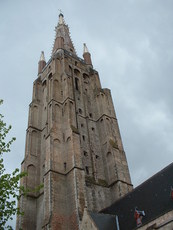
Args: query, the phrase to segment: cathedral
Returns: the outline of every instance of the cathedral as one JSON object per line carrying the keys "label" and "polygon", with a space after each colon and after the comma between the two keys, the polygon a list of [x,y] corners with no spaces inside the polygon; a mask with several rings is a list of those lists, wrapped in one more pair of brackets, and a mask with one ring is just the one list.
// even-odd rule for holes
{"label": "cathedral", "polygon": [[[147,207],[141,196],[146,196],[145,191],[150,181],[133,190],[126,158],[122,142],[117,119],[112,100],[110,90],[101,86],[98,72],[93,68],[91,56],[85,43],[83,53],[83,58],[78,57],[71,39],[68,26],[65,22],[63,14],[60,13],[58,23],[56,27],[56,35],[50,60],[46,62],[43,51],[38,64],[38,75],[33,85],[33,92],[32,101],[29,106],[29,113],[28,126],[26,134],[26,140],[25,155],[21,165],[22,170],[29,174],[21,180],[21,185],[25,187],[29,191],[27,196],[22,195],[18,205],[25,215],[17,217],[16,229],[31,230],[91,230],[98,229],[107,230],[120,229],[129,230],[137,228],[146,229],[140,227],[144,223],[150,223],[155,216],[153,213],[151,219],[146,214],[146,218],[140,216],[140,224],[136,225],[134,217],[134,210],[135,206],[140,206],[137,208],[144,208],[146,213]],[[171,176],[173,169],[172,164],[163,173],[162,180]],[[157,185],[158,174],[152,180],[152,184],[157,184],[153,187],[157,190]],[[171,199],[167,212],[173,210]],[[164,184],[165,188],[169,189],[170,183]],[[43,184],[41,189],[38,190],[34,189]]]}

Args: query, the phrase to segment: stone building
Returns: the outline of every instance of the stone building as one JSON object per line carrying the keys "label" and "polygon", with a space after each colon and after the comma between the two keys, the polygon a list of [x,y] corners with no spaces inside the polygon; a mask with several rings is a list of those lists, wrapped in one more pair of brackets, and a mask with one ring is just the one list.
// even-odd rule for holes
{"label": "stone building", "polygon": [[[84,211],[89,210],[93,212],[98,212],[111,205],[121,197],[131,191],[132,187],[126,158],[119,130],[116,116],[111,96],[110,90],[101,87],[99,76],[98,72],[93,67],[90,54],[85,44],[84,47],[83,59],[78,57],[70,37],[69,29],[62,14],[60,14],[58,24],[56,28],[56,35],[50,60],[46,63],[43,51],[38,66],[38,76],[33,85],[33,94],[32,101],[29,106],[29,115],[28,126],[26,136],[26,144],[25,155],[22,165],[22,171],[27,171],[29,175],[21,180],[21,184],[30,190],[27,196],[22,196],[19,205],[24,212],[24,216],[18,216],[16,229],[31,230],[49,229],[53,230],[74,229],[80,229]],[[38,191],[34,190],[37,186],[43,183],[44,187]]]}
{"label": "stone building", "polygon": [[[22,165],[22,171],[28,172],[28,176],[21,179],[21,184],[29,190],[27,196],[22,196],[19,205],[25,215],[17,218],[16,229],[31,230],[131,230],[135,229],[144,230],[158,229],[163,230],[173,230],[173,163],[134,189],[132,187],[126,158],[119,130],[110,90],[102,88],[100,83],[99,74],[93,67],[90,53],[84,43],[83,59],[78,57],[70,37],[69,29],[62,14],[60,14],[52,53],[50,60],[46,63],[43,51],[38,64],[38,78],[34,81],[32,102],[29,107],[29,115],[26,142],[25,156]],[[135,220],[134,215],[135,207],[145,211],[145,216]],[[34,189],[43,183],[43,187],[39,190]]]}

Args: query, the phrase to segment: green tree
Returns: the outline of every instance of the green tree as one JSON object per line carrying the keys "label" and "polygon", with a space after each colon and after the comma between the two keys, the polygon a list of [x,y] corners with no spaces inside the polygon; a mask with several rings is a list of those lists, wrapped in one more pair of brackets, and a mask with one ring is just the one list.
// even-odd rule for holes
{"label": "green tree", "polygon": [[[4,164],[3,157],[5,153],[10,152],[10,148],[11,144],[15,141],[14,137],[7,141],[7,135],[9,132],[11,128],[11,126],[7,126],[5,122],[3,120],[3,116],[4,115],[0,114],[0,230],[7,229],[12,229],[12,227],[8,225],[9,226],[6,226],[8,221],[13,219],[12,216],[17,214],[18,215],[22,215],[22,214],[16,204],[20,197],[21,192],[25,189],[19,185],[20,178],[24,177],[27,174],[23,172],[21,174],[19,170],[20,169],[16,169],[10,174],[6,173],[5,170]],[[0,99],[0,106],[3,102],[2,99],[1,101]]]}

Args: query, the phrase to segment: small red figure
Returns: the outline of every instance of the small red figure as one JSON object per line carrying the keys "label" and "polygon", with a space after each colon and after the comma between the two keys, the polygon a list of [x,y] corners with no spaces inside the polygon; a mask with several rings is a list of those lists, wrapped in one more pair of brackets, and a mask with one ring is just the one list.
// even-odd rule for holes
{"label": "small red figure", "polygon": [[137,227],[138,227],[142,225],[142,219],[144,215],[145,217],[145,212],[143,211],[139,211],[136,206],[135,210],[134,217],[136,221]]}
{"label": "small red figure", "polygon": [[173,200],[173,189],[171,185],[171,191],[170,195],[172,200]]}

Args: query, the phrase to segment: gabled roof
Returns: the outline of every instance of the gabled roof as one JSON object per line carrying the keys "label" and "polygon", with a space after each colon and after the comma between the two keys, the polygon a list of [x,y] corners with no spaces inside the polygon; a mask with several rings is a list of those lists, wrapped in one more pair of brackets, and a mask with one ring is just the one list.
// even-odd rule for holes
{"label": "gabled roof", "polygon": [[[173,162],[171,164],[153,176],[137,187],[125,196],[110,206],[101,211],[101,213],[116,215],[118,216],[120,228],[122,230],[131,230],[136,228],[136,222],[134,218],[134,212],[136,206],[140,210],[144,210],[146,215],[147,216],[143,217],[142,223],[145,224],[172,210],[173,210],[173,201],[170,195],[171,189],[171,185],[173,188]],[[109,228],[109,230],[113,229],[115,228]]]}
{"label": "gabled roof", "polygon": [[92,219],[99,230],[109,230],[114,229],[112,230],[117,230],[116,225],[116,217],[113,215],[108,214],[96,213],[88,211],[89,214]]}

